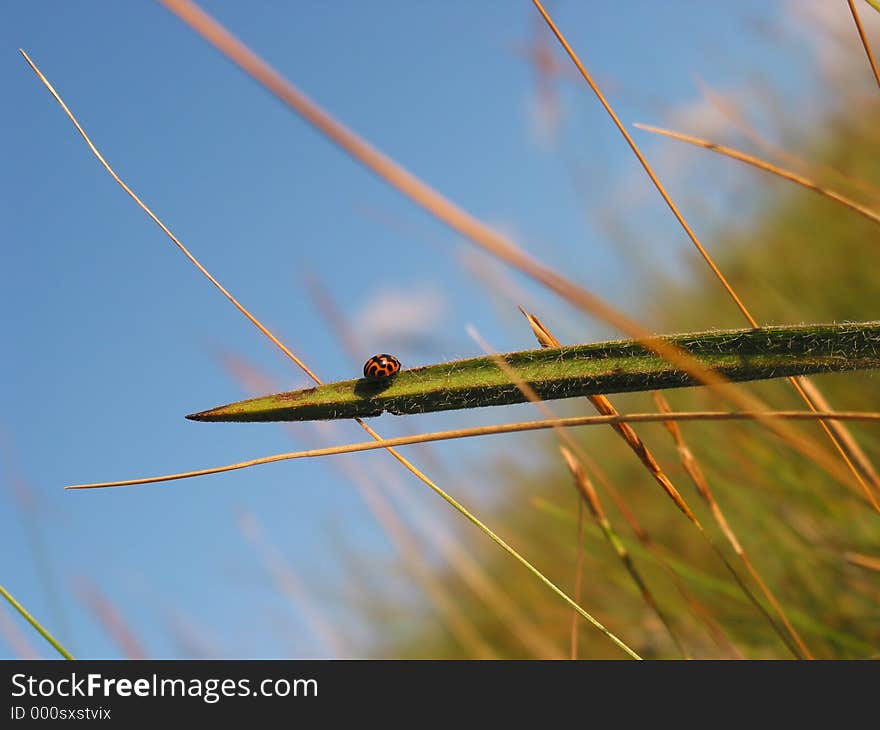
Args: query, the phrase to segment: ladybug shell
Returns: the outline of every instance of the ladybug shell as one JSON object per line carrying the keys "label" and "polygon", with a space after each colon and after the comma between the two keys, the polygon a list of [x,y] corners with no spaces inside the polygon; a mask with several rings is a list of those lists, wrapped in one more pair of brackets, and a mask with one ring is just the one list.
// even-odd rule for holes
{"label": "ladybug shell", "polygon": [[401,367],[400,363],[394,356],[387,354],[378,354],[370,358],[365,364],[363,370],[364,377],[370,379],[378,379],[387,378],[397,373]]}

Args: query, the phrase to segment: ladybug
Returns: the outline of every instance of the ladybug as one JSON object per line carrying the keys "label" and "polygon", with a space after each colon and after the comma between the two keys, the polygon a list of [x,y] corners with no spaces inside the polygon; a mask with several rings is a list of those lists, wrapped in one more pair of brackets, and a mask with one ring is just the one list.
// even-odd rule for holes
{"label": "ladybug", "polygon": [[391,355],[387,354],[377,354],[368,359],[364,366],[363,371],[364,377],[368,379],[375,380],[388,378],[396,374],[401,369],[401,365],[398,359]]}

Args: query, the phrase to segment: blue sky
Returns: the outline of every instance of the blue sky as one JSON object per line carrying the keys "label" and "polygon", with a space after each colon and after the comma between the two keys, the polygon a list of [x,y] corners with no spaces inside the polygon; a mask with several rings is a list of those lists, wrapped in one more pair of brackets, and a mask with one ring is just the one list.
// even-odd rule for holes
{"label": "blue sky", "polygon": [[[345,423],[332,438],[304,426],[202,424],[185,421],[183,415],[248,395],[223,366],[218,353],[236,354],[268,374],[282,390],[305,385],[305,378],[210,286],[98,165],[65,117],[15,51],[24,47],[62,95],[111,164],[220,281],[326,380],[355,377],[367,355],[391,349],[410,365],[478,354],[464,327],[471,323],[500,350],[533,346],[511,303],[461,264],[469,246],[361,168],[225,60],[156,3],[7,3],[2,26],[4,98],[2,291],[6,348],[0,366],[3,499],[1,581],[79,656],[112,658],[122,654],[82,599],[85,580],[114,604],[150,656],[188,656],[200,642],[218,655],[248,657],[325,656],[328,652],[306,619],[274,589],[258,553],[242,534],[237,516],[249,512],[300,578],[319,613],[356,643],[376,632],[349,609],[348,553],[377,566],[369,591],[408,595],[391,547],[347,479],[329,462],[306,461],[165,485],[71,493],[64,484],[198,468],[330,441],[362,440],[362,432]],[[557,83],[563,113],[555,144],[537,139],[530,114],[536,95],[535,72],[517,51],[541,30],[530,2],[206,3],[204,7],[338,119],[475,215],[513,235],[524,248],[636,315],[641,287],[631,263],[597,222],[599,209],[650,236],[636,256],[672,276],[684,275],[689,250],[674,222],[641,178],[634,159],[584,86],[566,76]],[[681,2],[554,3],[550,9],[625,121],[659,122],[701,104],[695,73],[718,90],[741,89],[759,75],[794,97],[809,83],[809,49],[795,32],[772,44],[756,28],[780,23],[781,5],[756,1],[722,4]],[[491,483],[474,488],[471,473],[511,441],[438,447],[444,484],[466,503],[491,509]],[[573,314],[524,279],[507,271],[513,286],[569,339],[594,340],[608,331]],[[360,336],[357,361],[344,352],[303,285],[306,275],[316,280]],[[512,410],[376,421],[384,434],[517,418]],[[400,474],[401,485],[439,521],[449,517],[447,508],[410,475]],[[344,458],[365,474],[395,472],[386,454]],[[16,617],[10,618],[42,656],[52,655]],[[174,638],[173,621],[196,628],[188,644]],[[664,144],[641,134],[646,151],[662,159]],[[0,656],[16,655],[8,634],[0,636]],[[693,219],[708,228],[718,222],[697,210]],[[30,503],[16,499],[23,483]]]}

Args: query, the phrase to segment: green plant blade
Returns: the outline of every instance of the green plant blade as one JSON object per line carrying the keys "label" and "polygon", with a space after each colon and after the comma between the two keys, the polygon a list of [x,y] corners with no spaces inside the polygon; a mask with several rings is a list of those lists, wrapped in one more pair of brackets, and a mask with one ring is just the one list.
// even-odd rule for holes
{"label": "green plant blade", "polygon": [[[237,402],[186,416],[197,421],[302,421],[377,416],[383,413],[406,414],[505,405],[526,402],[522,391],[498,365],[493,355],[404,370],[389,380],[354,379]],[[660,338],[688,352],[704,366],[735,382],[821,373],[880,368],[880,322],[776,327],[694,333]],[[627,340],[501,354],[512,370],[545,400],[700,385],[694,378],[635,341]]]}
{"label": "green plant blade", "polygon": [[53,647],[62,657],[68,660],[74,660],[72,654],[56,639],[25,609],[23,605],[8,592],[4,586],[0,585],[0,595],[38,631]]}

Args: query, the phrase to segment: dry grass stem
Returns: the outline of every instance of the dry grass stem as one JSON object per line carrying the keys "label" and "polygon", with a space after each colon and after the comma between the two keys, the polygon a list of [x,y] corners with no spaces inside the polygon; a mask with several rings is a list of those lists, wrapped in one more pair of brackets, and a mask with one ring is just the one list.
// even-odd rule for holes
{"label": "dry grass stem", "polygon": [[706,139],[647,124],[635,123],[634,126],[642,130],[680,141],[709,150],[767,172],[794,183],[836,202],[866,218],[874,223],[880,223],[880,213],[856,202],[836,191],[820,184],[814,180],[739,150],[710,141]]}
{"label": "dry grass stem", "polygon": [[[584,508],[583,501],[579,499],[577,505],[576,558],[575,563],[574,598],[579,604],[581,599],[583,578],[584,550]],[[571,660],[577,660],[578,652],[579,618],[573,611],[572,616],[570,636],[570,656]]]}
{"label": "dry grass stem", "polygon": [[697,85],[704,98],[716,109],[731,121],[734,127],[760,149],[784,162],[787,166],[802,170],[813,170],[835,178],[839,181],[857,188],[874,199],[880,195],[880,190],[864,178],[854,177],[832,165],[803,159],[767,139],[750,123],[733,102],[713,89],[703,79],[697,78]]}
{"label": "dry grass stem", "polygon": [[880,87],[880,70],[879,70],[856,8],[854,0],[847,0],[856,28],[864,49],[876,82]]}
{"label": "dry grass stem", "polygon": [[[684,440],[680,427],[677,422],[669,421],[664,424],[674,440],[682,465],[696,487],[698,492],[710,510],[718,526],[745,567],[779,617],[792,639],[798,646],[804,656],[810,659],[814,658],[810,651],[792,624],[782,606],[760,575],[732,529],[721,508],[716,501],[698,461]],[[660,411],[664,413],[673,412],[663,394],[655,391],[654,398]]]}
{"label": "dry grass stem", "polygon": [[876,572],[880,572],[880,557],[867,555],[854,552],[846,552],[844,556],[847,562]]}
{"label": "dry grass stem", "polygon": [[822,419],[831,419],[874,422],[880,420],[880,413],[839,411],[819,412],[805,411],[733,412],[707,411],[666,414],[648,413],[623,414],[616,416],[590,416],[558,418],[474,427],[385,439],[271,455],[224,466],[160,476],[120,481],[72,485],[65,489],[81,489],[137,485],[202,476],[287,460],[318,457],[366,451],[429,442],[557,428],[571,428],[581,426],[596,426],[627,422],[636,423],[661,422],[666,420],[687,421],[706,421],[757,420],[769,418],[812,421]]}

